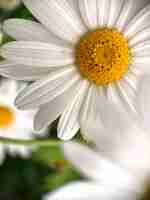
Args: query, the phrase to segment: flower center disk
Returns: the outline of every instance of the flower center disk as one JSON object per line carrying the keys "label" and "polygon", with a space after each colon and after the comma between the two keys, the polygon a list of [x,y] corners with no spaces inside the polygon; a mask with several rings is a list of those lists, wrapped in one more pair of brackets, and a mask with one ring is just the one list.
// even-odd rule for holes
{"label": "flower center disk", "polygon": [[80,72],[82,76],[93,82],[97,85],[106,85],[114,81],[119,80],[121,79],[128,70],[128,68],[130,60],[130,50],[129,48],[127,39],[125,38],[123,34],[115,29],[103,28],[101,28],[94,31],[89,32],[82,37],[77,45],[76,52],[76,63],[79,68]]}
{"label": "flower center disk", "polygon": [[9,127],[12,123],[14,119],[13,113],[12,110],[4,106],[0,106],[0,128],[5,128]]}

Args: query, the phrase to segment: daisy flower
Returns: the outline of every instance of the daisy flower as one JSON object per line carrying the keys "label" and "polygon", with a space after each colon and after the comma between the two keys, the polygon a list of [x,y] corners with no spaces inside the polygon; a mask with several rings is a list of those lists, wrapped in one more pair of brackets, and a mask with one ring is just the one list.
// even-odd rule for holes
{"label": "daisy flower", "polygon": [[97,200],[101,199],[106,200],[117,200],[136,200],[143,199],[142,196],[144,196],[146,189],[146,185],[149,179],[150,167],[150,141],[148,135],[142,131],[133,129],[127,135],[130,137],[119,146],[118,147],[118,151],[111,151],[111,158],[96,150],[97,149],[93,150],[80,144],[71,142],[64,144],[63,149],[66,157],[79,171],[86,179],[82,181],[73,182],[55,191],[44,196],[42,200],[59,200],[63,199],[68,200],[70,199],[75,200],[88,200],[92,199]]}
{"label": "daisy flower", "polygon": [[18,80],[26,80],[34,82],[19,94],[16,100],[17,107],[24,110],[36,108],[40,109],[35,117],[34,128],[38,131],[48,126],[61,115],[58,126],[58,137],[65,140],[71,139],[77,132],[80,128],[83,133],[88,135],[97,130],[101,133],[105,130],[117,131],[121,131],[133,124],[138,118],[138,113],[135,104],[135,94],[141,91],[137,91],[137,82],[141,74],[147,73],[150,61],[149,53],[150,43],[150,39],[149,35],[150,31],[149,21],[150,17],[150,7],[146,1],[124,0],[54,0],[23,0],[24,3],[39,22],[30,21],[21,19],[10,19],[4,23],[3,29],[9,35],[19,41],[8,43],[1,48],[1,54],[6,60],[0,66],[0,73],[5,76]]}
{"label": "daisy flower", "polygon": [[[14,139],[18,138],[19,139],[29,139],[33,138],[33,119],[35,111],[18,111],[14,105],[14,100],[18,92],[19,87],[20,87],[16,81],[13,81],[5,79],[1,79],[0,84],[0,137],[4,137]],[[2,162],[5,156],[6,149],[7,150],[13,154],[19,153],[23,156],[27,156],[31,153],[31,149],[23,146],[19,146],[9,145],[0,144],[0,161]]]}

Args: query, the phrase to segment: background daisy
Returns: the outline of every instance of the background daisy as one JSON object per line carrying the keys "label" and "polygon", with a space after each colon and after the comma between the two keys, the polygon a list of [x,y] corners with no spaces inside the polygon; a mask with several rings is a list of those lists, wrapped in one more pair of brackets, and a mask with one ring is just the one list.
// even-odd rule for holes
{"label": "background daisy", "polygon": [[[0,137],[3,137],[15,139],[30,139],[34,137],[33,132],[33,116],[34,118],[35,111],[18,111],[14,105],[14,100],[19,90],[21,89],[19,84],[15,81],[13,81],[6,79],[1,79],[0,84]],[[17,154],[21,154],[22,156],[26,156],[30,155],[31,151],[31,148],[23,147],[25,146],[20,146],[8,145],[0,144],[0,158],[1,162],[2,162],[5,156],[6,151],[8,151],[14,155]]]}

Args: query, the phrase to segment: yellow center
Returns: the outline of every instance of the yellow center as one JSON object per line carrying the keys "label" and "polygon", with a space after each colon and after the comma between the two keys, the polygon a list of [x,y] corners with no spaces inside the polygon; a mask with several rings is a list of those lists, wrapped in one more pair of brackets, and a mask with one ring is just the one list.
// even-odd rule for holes
{"label": "yellow center", "polygon": [[103,28],[90,32],[89,32],[80,39],[80,41],[77,46],[76,51],[76,64],[77,64],[82,75],[88,79],[88,80],[93,82],[97,85],[105,85],[110,83],[116,80],[120,80],[128,70],[128,68],[130,60],[130,52],[127,39],[125,38],[123,34],[115,29]]}
{"label": "yellow center", "polygon": [[11,125],[14,119],[14,116],[12,110],[7,107],[3,106],[0,106],[0,128],[6,128]]}

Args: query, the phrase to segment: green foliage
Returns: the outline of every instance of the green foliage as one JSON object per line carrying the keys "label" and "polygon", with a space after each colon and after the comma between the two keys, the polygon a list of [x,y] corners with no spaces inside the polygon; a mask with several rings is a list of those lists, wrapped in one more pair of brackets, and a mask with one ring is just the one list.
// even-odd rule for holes
{"label": "green foliage", "polygon": [[7,11],[0,9],[0,19],[2,23],[5,19],[12,18],[17,18],[30,19],[34,19],[34,18],[28,9],[23,5],[20,6],[15,9],[16,10],[11,11]]}
{"label": "green foliage", "polygon": [[63,153],[60,148],[56,147],[53,147],[49,148],[43,148],[39,149],[39,151],[34,153],[34,159],[38,160],[45,163],[49,163],[49,166],[53,169],[54,169],[53,173],[50,174],[46,177],[45,182],[44,189],[48,190],[46,191],[50,191],[54,190],[63,185],[74,180],[78,180],[82,178],[81,177],[77,171],[64,159],[64,157]]}
{"label": "green foliage", "polygon": [[40,200],[42,195],[45,191],[44,191],[42,186],[44,183],[44,178],[48,176],[51,173],[53,173],[53,168],[52,170],[49,166],[37,161],[35,161],[31,159],[24,159],[17,156],[14,158],[12,158],[8,154],[4,163],[0,168],[0,199],[5,200],[28,200]]}
{"label": "green foliage", "polygon": [[25,6],[22,5],[16,9],[14,13],[13,11],[9,16],[9,18],[17,18],[30,19],[34,19],[34,18],[30,12]]}
{"label": "green foliage", "polygon": [[64,156],[60,148],[56,147],[52,147],[50,148],[44,148],[36,149],[31,158],[27,158],[25,159],[18,156],[12,158],[8,153],[4,162],[0,167],[0,199],[5,200],[41,200],[43,195],[47,192],[50,192],[67,183],[72,181],[82,179],[78,173],[64,158]]}

